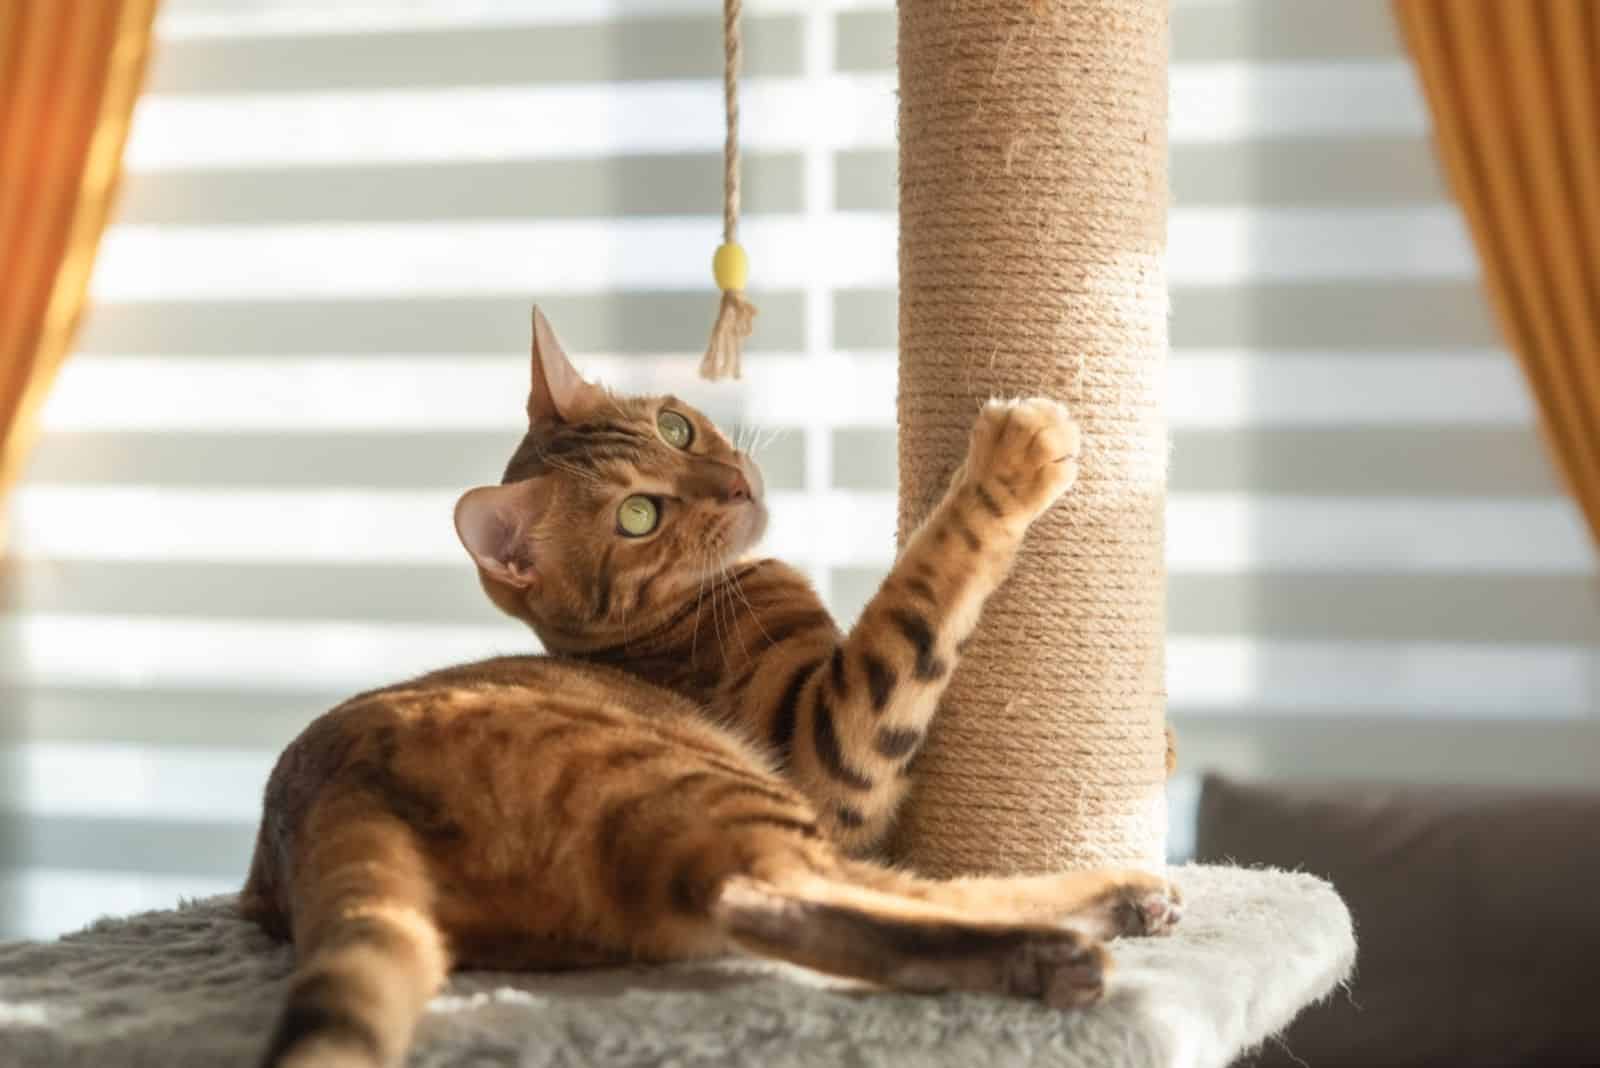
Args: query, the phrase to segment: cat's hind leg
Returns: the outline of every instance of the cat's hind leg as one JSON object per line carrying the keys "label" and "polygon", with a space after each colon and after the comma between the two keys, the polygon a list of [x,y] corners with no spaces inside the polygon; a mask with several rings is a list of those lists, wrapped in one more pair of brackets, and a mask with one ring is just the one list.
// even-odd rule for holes
{"label": "cat's hind leg", "polygon": [[1099,998],[1111,962],[1100,940],[1119,936],[1164,934],[1178,922],[1182,906],[1177,888],[1160,876],[1136,870],[1089,871],[1033,876],[928,880],[900,870],[838,856],[829,845],[768,839],[755,864],[727,879],[714,899],[713,918],[741,948],[833,973],[914,991],[964,990],[1036,998],[1058,1007],[1082,1006]]}
{"label": "cat's hind leg", "polygon": [[572,915],[580,921],[546,929],[618,949],[635,959],[666,960],[713,956],[735,949],[897,989],[916,991],[962,990],[1032,998],[1066,1008],[1099,998],[1109,959],[1093,934],[1042,918],[1033,922],[1007,903],[974,895],[956,905],[872,885],[871,874],[887,871],[847,860],[822,832],[808,800],[763,769],[680,747],[641,766],[635,765],[626,780],[600,773],[593,779],[597,803],[586,810],[590,819],[565,827],[586,858],[562,883],[583,906]]}
{"label": "cat's hind leg", "polygon": [[1099,939],[1168,934],[1182,916],[1182,897],[1177,887],[1162,876],[1135,869],[1086,870],[1027,876],[983,877],[932,880],[868,861],[844,861],[844,869],[852,880],[881,891],[915,899],[970,914],[1004,914],[1027,921],[1065,924]]}
{"label": "cat's hind leg", "polygon": [[740,948],[829,973],[914,992],[965,991],[1037,999],[1057,1008],[1087,1005],[1100,998],[1111,960],[1099,941],[1072,928],[974,917],[911,898],[884,893],[825,876],[786,878],[777,882],[740,875],[725,882],[713,910],[715,920]]}
{"label": "cat's hind leg", "polygon": [[753,860],[724,881],[714,896],[712,918],[742,949],[836,974],[914,991],[965,990],[1041,999],[1052,1006],[1075,1007],[1099,999],[1110,962],[1101,938],[1166,933],[1178,922],[1182,900],[1172,883],[1144,871],[1087,871],[1007,878],[923,879],[904,871],[838,856],[832,844],[766,833],[738,855]]}
{"label": "cat's hind leg", "polygon": [[297,853],[289,904],[297,962],[280,1015],[259,1063],[264,1068],[384,1068],[400,1062],[424,1005],[443,980],[451,961],[431,906],[434,887],[412,829],[392,816],[378,799],[356,790],[323,797],[307,816],[303,843]]}
{"label": "cat's hind leg", "polygon": [[[1059,923],[1048,908],[1029,911],[994,887],[969,888],[958,895],[886,869],[848,860],[821,828],[815,807],[799,791],[704,724],[609,713],[573,719],[561,771],[505,793],[525,799],[527,811],[512,813],[525,870],[505,882],[519,902],[494,913],[511,917],[524,935],[579,942],[642,961],[717,956],[736,948],[834,974],[912,991],[964,990],[1033,998],[1067,1008],[1098,998],[1109,959],[1094,933]],[[1055,905],[1064,903],[1060,886],[1037,891]],[[446,893],[440,914],[455,916],[454,896]],[[463,924],[445,921],[442,927],[454,933]]]}

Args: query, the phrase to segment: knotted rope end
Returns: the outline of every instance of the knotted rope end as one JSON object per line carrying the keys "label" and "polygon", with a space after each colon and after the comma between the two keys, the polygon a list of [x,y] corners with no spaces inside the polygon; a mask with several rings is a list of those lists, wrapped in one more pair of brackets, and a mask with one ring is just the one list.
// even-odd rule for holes
{"label": "knotted rope end", "polygon": [[740,378],[743,341],[753,333],[753,321],[758,310],[746,298],[741,290],[724,290],[707,351],[700,366],[700,374],[707,379]]}
{"label": "knotted rope end", "polygon": [[713,273],[717,285],[722,291],[722,298],[706,354],[700,367],[700,375],[709,380],[740,377],[743,341],[753,333],[753,323],[757,310],[743,294],[748,278],[748,260],[741,246],[731,241],[719,246],[713,259]]}

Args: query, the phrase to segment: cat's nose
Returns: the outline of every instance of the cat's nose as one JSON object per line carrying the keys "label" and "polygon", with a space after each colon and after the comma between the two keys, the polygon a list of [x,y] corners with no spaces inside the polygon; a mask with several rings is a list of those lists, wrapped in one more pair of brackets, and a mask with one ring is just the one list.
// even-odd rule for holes
{"label": "cat's nose", "polygon": [[766,488],[760,467],[746,453],[738,453],[737,458],[737,466],[746,481],[746,487],[750,492],[750,498],[757,502],[764,500]]}
{"label": "cat's nose", "polygon": [[735,470],[724,487],[724,499],[730,502],[750,501],[754,495],[750,484],[743,471]]}

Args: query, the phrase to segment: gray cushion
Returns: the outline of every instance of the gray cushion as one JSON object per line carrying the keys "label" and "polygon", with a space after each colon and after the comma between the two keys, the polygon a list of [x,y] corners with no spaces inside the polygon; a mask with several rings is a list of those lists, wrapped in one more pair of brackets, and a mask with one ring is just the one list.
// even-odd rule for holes
{"label": "gray cushion", "polygon": [[[1239,1050],[1285,1024],[1306,1002],[1324,996],[1347,973],[1355,950],[1347,911],[1327,884],[1304,874],[1182,866],[1170,871],[1188,901],[1182,925],[1168,938],[1127,939],[1115,948],[1117,966],[1108,996],[1092,1008],[1066,1013],[1018,1000],[960,993],[931,998],[872,991],[784,965],[737,959],[558,973],[457,972],[422,1019],[409,1068],[664,1068],[991,1068],[1221,1068]],[[208,1068],[253,1064],[284,995],[292,952],[241,917],[232,896],[111,920],[53,942],[0,944],[0,1065],[4,1068]]]}
{"label": "gray cushion", "polygon": [[1562,794],[1483,789],[1337,785],[1246,785],[1208,776],[1201,795],[1196,859],[1298,868],[1330,880],[1352,910],[1361,947],[1352,990],[1302,1014],[1281,1046],[1262,1050],[1252,1064],[1374,1068],[1426,1065],[1476,1066],[1600,1064],[1600,793]]}

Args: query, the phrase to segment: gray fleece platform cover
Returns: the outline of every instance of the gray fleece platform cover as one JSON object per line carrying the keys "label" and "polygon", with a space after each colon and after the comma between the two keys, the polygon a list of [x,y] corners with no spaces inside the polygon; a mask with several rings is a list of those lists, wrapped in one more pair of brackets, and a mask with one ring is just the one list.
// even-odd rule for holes
{"label": "gray fleece platform cover", "polygon": [[[522,1066],[915,1066],[1046,1065],[1076,1068],[1219,1068],[1284,1027],[1303,1007],[1332,993],[1354,965],[1355,946],[1350,914],[1329,885],[1305,874],[1188,865],[1172,871],[1186,898],[1184,921],[1174,936],[1116,943],[1117,967],[1104,1001],[1087,1010],[1065,1014],[1025,1002],[971,995],[923,997],[862,990],[786,966],[744,960],[550,975],[458,973],[430,1006],[408,1063],[415,1068]],[[178,1067],[253,1064],[276,1012],[291,968],[291,951],[234,914],[232,897],[216,897],[157,912],[106,920],[54,942],[0,944],[0,1066]]]}

